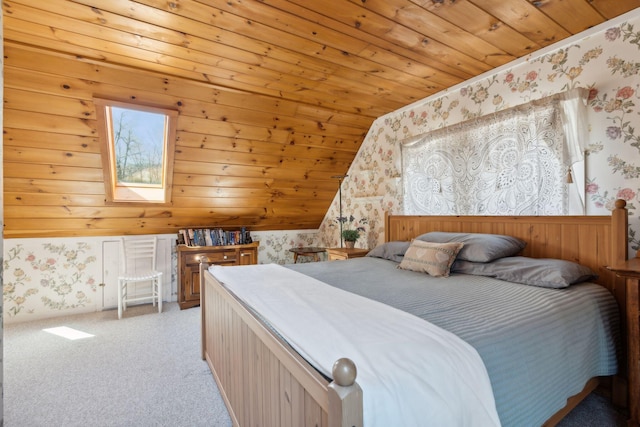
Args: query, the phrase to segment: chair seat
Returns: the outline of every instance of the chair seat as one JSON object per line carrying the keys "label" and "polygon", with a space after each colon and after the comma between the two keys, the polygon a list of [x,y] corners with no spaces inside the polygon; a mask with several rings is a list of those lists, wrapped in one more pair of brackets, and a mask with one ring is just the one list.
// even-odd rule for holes
{"label": "chair seat", "polygon": [[145,272],[128,275],[123,275],[118,277],[119,280],[125,280],[130,282],[133,281],[145,281],[153,279],[162,275],[162,272],[154,271],[148,271],[150,272]]}

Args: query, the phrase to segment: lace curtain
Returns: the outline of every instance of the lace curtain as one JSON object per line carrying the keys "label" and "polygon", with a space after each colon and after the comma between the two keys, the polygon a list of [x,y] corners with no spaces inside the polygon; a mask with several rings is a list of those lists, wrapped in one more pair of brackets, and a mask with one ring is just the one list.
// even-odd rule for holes
{"label": "lace curtain", "polygon": [[[403,189],[405,214],[472,215],[546,215],[575,214],[576,208],[571,212],[570,205],[584,207],[584,196],[578,195],[585,185],[567,185],[567,173],[573,165],[583,164],[585,118],[588,89],[574,89],[569,91],[431,132],[402,144]],[[583,177],[584,173],[574,170],[573,176]]]}

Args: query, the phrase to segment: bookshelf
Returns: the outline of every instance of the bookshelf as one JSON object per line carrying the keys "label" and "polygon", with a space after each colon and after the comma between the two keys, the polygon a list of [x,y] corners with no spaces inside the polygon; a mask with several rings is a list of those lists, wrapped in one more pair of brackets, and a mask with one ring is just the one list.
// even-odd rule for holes
{"label": "bookshelf", "polygon": [[252,243],[251,233],[244,226],[239,230],[225,230],[221,228],[196,228],[180,229],[178,232],[178,245],[185,245],[189,247],[204,246],[225,246]]}

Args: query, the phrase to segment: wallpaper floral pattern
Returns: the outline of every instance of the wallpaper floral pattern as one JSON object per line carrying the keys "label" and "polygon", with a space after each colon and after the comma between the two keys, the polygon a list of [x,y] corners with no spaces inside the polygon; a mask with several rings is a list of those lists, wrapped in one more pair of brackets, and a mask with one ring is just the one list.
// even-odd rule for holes
{"label": "wallpaper floral pattern", "polygon": [[[289,250],[293,248],[319,246],[318,241],[318,234],[317,230],[292,230],[288,231],[256,232],[251,233],[255,240],[259,240],[258,255],[258,263],[263,264],[267,263],[288,264],[294,262],[293,253]],[[309,262],[313,260],[308,257],[299,257],[297,263]],[[326,260],[326,253],[319,254],[321,260]]]}
{"label": "wallpaper floral pattern", "polygon": [[[360,217],[368,217],[370,225],[366,237],[359,240],[356,246],[372,248],[384,240],[383,220],[385,211],[396,214],[404,214],[400,157],[400,143],[404,140],[444,127],[577,87],[584,87],[590,90],[588,116],[588,141],[586,155],[586,211],[588,215],[606,215],[618,197],[626,200],[630,215],[630,249],[640,249],[640,223],[637,210],[640,191],[640,57],[640,8],[604,26],[593,29],[581,38],[576,38],[502,68],[492,74],[460,84],[456,87],[381,117],[374,122],[343,184],[343,212]],[[339,235],[330,222],[339,215],[337,195],[320,228],[321,243],[326,246],[336,245]]]}
{"label": "wallpaper floral pattern", "polygon": [[[3,278],[3,313],[6,322],[24,321],[98,310],[102,309],[103,290],[99,285],[103,276],[103,238],[58,238],[56,239],[8,239],[4,241]],[[293,253],[288,250],[294,247],[318,246],[318,230],[288,230],[290,231],[252,232],[254,240],[259,241],[258,256],[258,263],[275,263],[280,264],[293,263]],[[171,299],[177,302],[177,252],[174,243],[171,249]],[[310,262],[310,258],[300,257],[297,262]],[[321,254],[322,259],[326,259],[326,254]]]}
{"label": "wallpaper floral pattern", "polygon": [[93,243],[69,240],[55,240],[55,243],[42,241],[36,242],[31,239],[24,243],[11,244],[17,240],[6,240],[3,264],[3,287],[4,315],[7,320],[11,320],[21,315],[36,314],[28,317],[43,317],[44,313],[54,312],[67,314],[76,311],[95,311],[97,290],[101,269],[98,263],[99,255]]}

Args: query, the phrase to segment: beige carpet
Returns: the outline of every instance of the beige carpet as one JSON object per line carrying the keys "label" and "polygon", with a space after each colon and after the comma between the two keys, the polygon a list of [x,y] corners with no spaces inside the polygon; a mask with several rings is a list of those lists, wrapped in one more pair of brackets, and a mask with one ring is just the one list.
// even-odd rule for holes
{"label": "beige carpet", "polygon": [[[4,326],[4,427],[73,426],[231,426],[229,416],[207,365],[200,357],[199,322],[199,308],[180,310],[176,303],[164,304],[164,311],[160,314],[150,305],[131,307],[125,312],[122,320],[117,320],[117,310]],[[69,340],[42,330],[59,326],[64,326],[94,335],[93,337]]]}

